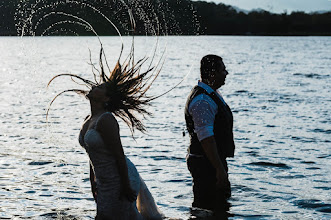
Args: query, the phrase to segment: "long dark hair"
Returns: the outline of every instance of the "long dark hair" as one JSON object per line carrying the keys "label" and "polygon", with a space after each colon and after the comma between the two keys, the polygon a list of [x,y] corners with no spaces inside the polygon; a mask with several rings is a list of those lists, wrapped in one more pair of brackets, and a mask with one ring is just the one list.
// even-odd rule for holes
{"label": "long dark hair", "polygon": [[[90,55],[90,65],[92,65],[94,81],[88,80],[74,74],[60,74],[53,77],[49,82],[47,86],[48,87],[54,79],[63,76],[70,76],[72,80],[76,82],[75,79],[82,81],[89,89],[88,90],[72,89],[65,90],[57,94],[50,103],[50,104],[47,110],[46,117],[47,118],[51,106],[57,97],[66,92],[74,92],[78,94],[87,95],[92,88],[106,82],[107,93],[105,94],[110,98],[108,102],[104,104],[105,110],[111,112],[123,120],[129,127],[132,133],[136,129],[143,132],[146,130],[141,120],[134,114],[137,113],[144,117],[151,114],[145,109],[153,99],[158,98],[155,96],[147,96],[146,93],[159,74],[162,67],[160,62],[152,67],[150,63],[146,71],[141,71],[143,65],[149,58],[145,58],[141,59],[136,62],[134,60],[134,45],[132,44],[131,50],[128,56],[122,64],[120,64],[120,57],[118,60],[113,70],[111,72],[102,46],[101,47],[99,57],[99,70],[94,65],[91,60],[91,52]],[[109,78],[104,71],[108,70],[110,73]],[[107,70],[105,70],[104,64],[102,63],[105,61]]]}

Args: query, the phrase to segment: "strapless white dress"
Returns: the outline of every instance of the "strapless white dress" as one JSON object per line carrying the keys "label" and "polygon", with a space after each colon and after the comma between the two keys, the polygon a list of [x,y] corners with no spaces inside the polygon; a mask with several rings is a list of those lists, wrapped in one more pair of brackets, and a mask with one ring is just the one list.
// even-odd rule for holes
{"label": "strapless white dress", "polygon": [[162,219],[163,215],[158,208],[151,194],[143,180],[140,176],[134,164],[126,157],[129,178],[131,187],[136,193],[138,201],[130,202],[125,198],[120,198],[121,186],[120,176],[115,158],[110,151],[109,147],[105,146],[101,136],[95,128],[94,128],[87,131],[84,137],[80,134],[79,139],[80,144],[84,147],[89,156],[96,179],[97,189],[97,214],[106,218],[113,219],[126,219],[130,220],[139,219]]}

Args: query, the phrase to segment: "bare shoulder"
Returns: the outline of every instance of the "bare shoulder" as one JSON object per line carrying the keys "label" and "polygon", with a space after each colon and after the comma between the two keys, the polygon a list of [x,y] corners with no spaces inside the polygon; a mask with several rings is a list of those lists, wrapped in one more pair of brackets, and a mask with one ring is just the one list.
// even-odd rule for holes
{"label": "bare shoulder", "polygon": [[110,130],[119,130],[119,126],[117,121],[113,114],[109,112],[107,112],[100,116],[99,120],[98,118],[96,129],[99,131]]}
{"label": "bare shoulder", "polygon": [[120,134],[119,126],[117,121],[113,114],[108,112],[101,115],[96,124],[96,130],[99,132],[107,146],[108,146],[112,148],[121,147]]}
{"label": "bare shoulder", "polygon": [[82,131],[85,135],[86,130],[87,131],[90,124],[90,115],[88,115],[84,120],[84,121],[81,128],[81,133]]}

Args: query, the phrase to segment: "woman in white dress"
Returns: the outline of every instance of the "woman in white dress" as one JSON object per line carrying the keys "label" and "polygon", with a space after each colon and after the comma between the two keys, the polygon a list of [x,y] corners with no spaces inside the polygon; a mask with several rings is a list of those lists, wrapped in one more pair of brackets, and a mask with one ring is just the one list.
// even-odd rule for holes
{"label": "woman in white dress", "polygon": [[125,156],[121,142],[119,126],[116,117],[123,119],[128,125],[132,132],[136,129],[144,132],[145,128],[140,119],[138,119],[133,113],[148,114],[144,107],[154,98],[145,96],[146,91],[149,89],[157,74],[152,77],[149,75],[152,69],[148,69],[145,73],[140,73],[140,69],[144,61],[133,64],[133,56],[130,56],[126,63],[122,66],[118,63],[108,78],[105,74],[102,62],[102,58],[100,55],[100,81],[93,82],[71,74],[61,74],[54,77],[49,83],[59,76],[69,76],[74,77],[83,81],[90,87],[90,91],[76,90],[77,89],[63,91],[56,96],[51,103],[54,101],[57,96],[65,92],[74,92],[82,94],[90,101],[91,113],[85,120],[79,135],[79,142],[85,149],[90,159],[90,178],[93,196],[97,204],[97,212],[96,219],[122,219],[126,220],[143,219],[162,219],[163,216],[156,205],[154,200],[148,189],[131,161]]}

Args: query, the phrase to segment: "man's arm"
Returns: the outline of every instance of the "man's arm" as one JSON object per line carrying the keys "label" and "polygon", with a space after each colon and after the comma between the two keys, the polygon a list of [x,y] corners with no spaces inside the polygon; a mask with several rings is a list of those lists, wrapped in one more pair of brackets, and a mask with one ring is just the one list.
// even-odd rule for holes
{"label": "man's arm", "polygon": [[226,187],[227,182],[228,178],[226,172],[218,154],[216,142],[214,136],[211,136],[206,138],[201,141],[201,144],[206,155],[208,159],[216,170],[217,187],[218,186],[223,188]]}
{"label": "man's arm", "polygon": [[213,129],[215,117],[217,112],[217,106],[215,102],[209,97],[205,95],[201,94],[199,98],[198,95],[191,103],[189,107],[189,111],[192,116],[194,123],[195,131],[201,144],[204,151],[208,159],[216,170],[217,185],[220,187],[224,187],[228,179],[223,165],[220,159],[217,149],[216,141],[215,141]]}

